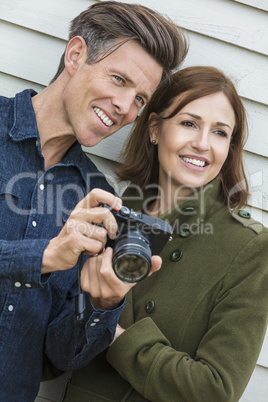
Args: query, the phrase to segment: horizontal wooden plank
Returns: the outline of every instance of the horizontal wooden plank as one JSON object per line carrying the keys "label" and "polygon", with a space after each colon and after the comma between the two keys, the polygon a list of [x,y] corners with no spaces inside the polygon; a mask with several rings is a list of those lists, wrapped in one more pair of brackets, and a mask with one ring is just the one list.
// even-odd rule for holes
{"label": "horizontal wooden plank", "polygon": [[242,99],[243,102],[246,109],[248,122],[249,134],[245,149],[246,150],[256,154],[263,156],[268,157],[268,139],[267,130],[263,128],[268,127],[268,106],[262,105],[262,104]]}
{"label": "horizontal wooden plank", "polygon": [[68,37],[68,32],[70,21],[76,16],[95,2],[94,0],[37,0],[1,0],[0,5],[0,13],[1,19],[19,25],[66,40]]}
{"label": "horizontal wooden plank", "polygon": [[[268,228],[268,212],[266,211],[261,210],[253,207],[248,206],[245,208],[249,213],[250,211],[251,216],[256,220],[260,222],[266,227]],[[268,368],[268,364],[267,362],[267,366]],[[267,358],[268,360],[268,355]]]}
{"label": "horizontal wooden plank", "polygon": [[244,4],[244,5],[248,5],[261,10],[268,11],[268,4],[267,0],[230,0],[233,1]]}
{"label": "horizontal wooden plank", "polygon": [[[244,7],[240,3],[218,0],[207,0],[200,2],[193,0],[189,0],[182,2],[178,5],[177,0],[171,0],[164,2],[160,0],[143,0],[142,4],[147,6],[169,16],[181,26],[185,29],[212,37],[261,53],[268,54],[268,37],[267,14],[257,9]],[[71,19],[89,6],[95,2],[92,0],[50,0],[44,0],[40,1],[30,0],[2,0],[0,6],[0,14],[2,19],[20,25],[64,39],[67,38],[68,27]],[[140,1],[129,0],[130,3],[140,3]]]}
{"label": "horizontal wooden plank", "polygon": [[47,85],[56,72],[60,58],[65,48],[66,42],[60,39],[58,39],[29,30],[0,20],[0,44],[1,50],[0,67],[0,71],[7,74],[42,85]]}
{"label": "horizontal wooden plank", "polygon": [[268,388],[268,380],[267,382],[268,374],[268,368],[257,365],[247,386],[239,402],[267,402]]}
{"label": "horizontal wooden plank", "polygon": [[[257,9],[245,7],[240,4],[224,0],[205,0],[201,1],[191,0],[184,1],[170,0],[166,1],[158,0],[143,0],[142,4],[158,11],[172,18],[179,26],[190,31],[203,34],[212,37],[258,52],[268,55],[268,36],[267,13]],[[127,0],[128,3],[140,3],[140,0]]]}
{"label": "horizontal wooden plank", "polygon": [[[263,344],[261,352],[258,360],[258,364],[264,367],[268,367],[268,331],[267,329]],[[268,383],[267,381],[267,385],[268,387]]]}
{"label": "horizontal wooden plank", "polygon": [[249,201],[249,205],[257,208],[261,210],[268,211],[268,158],[262,157],[245,151],[244,158],[245,168],[250,187],[251,196]]}
{"label": "horizontal wooden plank", "polygon": [[118,161],[119,157],[123,144],[126,139],[129,132],[131,128],[131,125],[129,125],[116,132],[116,133],[102,141],[98,144],[93,147],[83,147],[84,151],[97,156],[113,161]]}
{"label": "horizontal wooden plank", "polygon": [[12,97],[17,93],[24,90],[24,89],[29,88],[36,90],[36,92],[39,92],[45,87],[38,84],[11,76],[0,72],[0,94],[1,96]]}
{"label": "horizontal wooden plank", "polygon": [[268,57],[239,48],[220,41],[193,33],[189,33],[190,43],[189,51],[183,66],[196,65],[209,65],[217,67],[223,71],[235,81],[240,96],[268,105]]}

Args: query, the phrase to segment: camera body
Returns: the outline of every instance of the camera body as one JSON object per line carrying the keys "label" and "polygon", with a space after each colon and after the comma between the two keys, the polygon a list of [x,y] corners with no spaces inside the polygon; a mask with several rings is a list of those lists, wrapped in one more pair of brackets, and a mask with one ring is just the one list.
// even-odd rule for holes
{"label": "camera body", "polygon": [[118,211],[114,210],[107,205],[103,205],[112,212],[117,222],[118,228],[115,240],[108,239],[106,246],[113,247],[113,267],[116,274],[122,281],[129,282],[138,282],[147,276],[150,271],[151,265],[151,256],[160,254],[168,240],[172,237],[172,228],[167,222],[157,218],[153,218],[141,212],[137,212],[124,206]]}

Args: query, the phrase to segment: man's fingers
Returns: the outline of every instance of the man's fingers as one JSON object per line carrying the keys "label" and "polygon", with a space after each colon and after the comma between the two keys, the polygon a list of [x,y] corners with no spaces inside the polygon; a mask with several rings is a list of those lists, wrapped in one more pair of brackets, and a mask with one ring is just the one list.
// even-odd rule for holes
{"label": "man's fingers", "polygon": [[93,232],[102,234],[103,233],[107,234],[112,240],[115,236],[117,231],[117,224],[116,220],[114,216],[108,208],[100,207],[96,207],[88,210],[84,209],[76,209],[71,213],[70,217],[67,222],[67,229],[69,233],[76,232],[82,233],[87,236],[95,235]]}
{"label": "man's fingers", "polygon": [[81,208],[88,209],[96,207],[101,203],[107,204],[111,207],[116,210],[120,210],[122,206],[122,202],[120,198],[107,191],[97,188],[95,188],[88,193],[86,197],[80,201],[77,205],[78,208]]}

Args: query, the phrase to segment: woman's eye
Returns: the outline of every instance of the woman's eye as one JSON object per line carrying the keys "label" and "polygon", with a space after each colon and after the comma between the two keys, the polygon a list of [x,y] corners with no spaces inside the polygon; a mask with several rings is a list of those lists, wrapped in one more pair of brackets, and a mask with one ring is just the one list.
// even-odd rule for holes
{"label": "woman's eye", "polygon": [[194,125],[194,123],[190,121],[185,121],[181,122],[182,125],[188,127],[193,127]]}
{"label": "woman's eye", "polygon": [[223,137],[227,137],[227,133],[225,131],[221,130],[216,130],[216,132],[219,136]]}

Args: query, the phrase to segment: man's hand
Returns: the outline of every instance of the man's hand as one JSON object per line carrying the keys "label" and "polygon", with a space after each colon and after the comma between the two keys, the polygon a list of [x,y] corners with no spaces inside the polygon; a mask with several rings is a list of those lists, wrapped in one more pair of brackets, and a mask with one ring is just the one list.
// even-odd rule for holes
{"label": "man's hand", "polygon": [[[99,203],[104,203],[117,210],[121,209],[122,202],[119,198],[110,193],[100,189],[93,189],[84,199],[79,202],[71,214],[58,236],[52,239],[45,250],[43,256],[42,273],[46,273],[58,270],[66,270],[72,268],[77,262],[80,253],[84,251],[87,254],[94,255],[102,251],[106,244],[107,240],[107,234],[112,240],[115,236],[117,231],[117,223],[111,211],[107,208],[99,207]],[[101,224],[101,227],[95,224]]]}
{"label": "man's hand", "polygon": [[[83,267],[81,274],[81,286],[83,290],[91,295],[91,301],[95,308],[105,310],[114,309],[119,305],[126,294],[137,283],[125,283],[118,278],[114,272],[112,265],[112,259],[113,251],[111,248],[107,248],[102,254],[87,259]],[[160,269],[162,261],[161,257],[157,256],[153,256],[151,261],[152,265],[149,275]]]}

